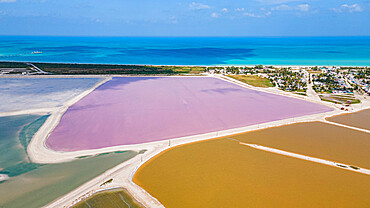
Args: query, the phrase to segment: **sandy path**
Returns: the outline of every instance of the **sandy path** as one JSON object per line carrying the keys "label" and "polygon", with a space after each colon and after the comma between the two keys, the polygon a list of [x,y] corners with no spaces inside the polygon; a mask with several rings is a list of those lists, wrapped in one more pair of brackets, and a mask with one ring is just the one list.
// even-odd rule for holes
{"label": "sandy path", "polygon": [[[318,101],[322,101],[321,100],[318,94],[314,91],[312,82],[311,83],[307,83],[307,96],[314,100]],[[312,74],[308,75],[311,77],[311,81],[312,79]]]}
{"label": "sandy path", "polygon": [[56,108],[42,108],[32,109],[16,111],[6,112],[0,112],[0,117],[11,116],[19,115],[30,114],[45,114],[54,112],[58,110],[58,107],[54,107]]}
{"label": "sandy path", "polygon": [[346,125],[333,122],[325,120],[324,122],[329,124],[338,126],[351,129],[353,130],[360,131],[367,133],[370,133],[370,130],[360,128]]}
{"label": "sandy path", "polygon": [[[135,199],[146,207],[163,207],[163,205],[154,198],[149,195],[146,191],[131,181],[131,177],[136,170],[138,166],[138,164],[142,165],[145,161],[149,159],[148,156],[152,155],[156,155],[163,150],[162,146],[168,146],[167,142],[166,144],[152,145],[148,148],[147,147],[147,152],[143,155],[139,155],[129,160],[124,162],[113,168],[107,171],[103,174],[84,184],[73,191],[64,196],[63,196],[46,206],[44,207],[69,207],[90,196],[99,191],[112,188],[121,187],[125,188],[130,194]],[[112,183],[105,185],[101,184],[108,180],[113,179]]]}

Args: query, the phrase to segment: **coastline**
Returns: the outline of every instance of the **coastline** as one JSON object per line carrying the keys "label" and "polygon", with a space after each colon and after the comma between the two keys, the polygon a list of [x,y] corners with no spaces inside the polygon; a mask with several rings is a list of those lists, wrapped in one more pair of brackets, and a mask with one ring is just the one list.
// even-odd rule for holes
{"label": "coastline", "polygon": [[[211,65],[203,64],[196,65],[192,64],[187,65],[179,64],[180,65],[174,64],[123,64],[101,63],[92,63],[88,62],[86,63],[64,62],[55,62],[25,61],[14,61],[0,60],[0,64],[1,62],[10,63],[23,63],[44,64],[61,64],[82,65],[100,65],[121,66],[157,66],[155,67],[162,66],[166,66],[187,67],[239,67],[253,67],[257,65],[260,65],[260,63],[250,64],[215,64]],[[280,67],[316,67],[314,66],[321,67],[333,66],[344,67],[370,67],[370,65],[339,65],[333,64],[335,65],[328,64],[324,65],[320,64],[315,65],[295,64],[286,65],[272,64],[261,64],[265,66]]]}

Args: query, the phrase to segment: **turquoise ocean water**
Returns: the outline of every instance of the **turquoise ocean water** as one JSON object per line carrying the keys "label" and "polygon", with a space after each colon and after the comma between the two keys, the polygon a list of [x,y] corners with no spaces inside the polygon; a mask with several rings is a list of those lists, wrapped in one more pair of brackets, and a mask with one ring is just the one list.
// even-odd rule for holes
{"label": "turquoise ocean water", "polygon": [[[45,62],[92,63],[123,64],[184,65],[253,65],[257,64],[272,65],[323,65],[370,66],[370,37],[285,37],[263,38],[177,38],[121,37],[20,37],[0,36],[0,61],[22,61]],[[35,51],[41,51],[41,54],[33,53]]]}

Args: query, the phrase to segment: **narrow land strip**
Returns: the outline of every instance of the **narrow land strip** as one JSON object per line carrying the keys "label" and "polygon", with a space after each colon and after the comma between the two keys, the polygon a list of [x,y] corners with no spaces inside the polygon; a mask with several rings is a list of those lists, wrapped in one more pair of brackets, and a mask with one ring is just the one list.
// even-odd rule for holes
{"label": "narrow land strip", "polygon": [[351,129],[364,132],[366,133],[370,133],[370,130],[360,128],[346,125],[342,124],[329,121],[325,120],[324,122],[329,124],[338,126]]}
{"label": "narrow land strip", "polygon": [[255,149],[261,150],[291,157],[308,161],[322,164],[338,168],[368,175],[370,175],[370,170],[368,169],[362,168],[355,166],[342,163],[335,162],[318,158],[300,154],[290,152],[273,148],[255,144],[251,144],[240,142],[239,143],[239,144],[251,147]]}

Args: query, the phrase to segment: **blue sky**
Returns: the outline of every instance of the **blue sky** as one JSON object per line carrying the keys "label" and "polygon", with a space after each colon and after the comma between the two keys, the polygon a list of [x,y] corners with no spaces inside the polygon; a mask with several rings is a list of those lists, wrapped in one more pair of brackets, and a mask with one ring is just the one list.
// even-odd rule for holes
{"label": "blue sky", "polygon": [[0,0],[0,35],[48,35],[71,36],[359,36],[370,36],[370,0],[250,0],[130,0]]}

